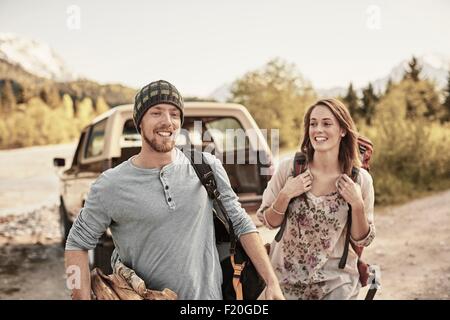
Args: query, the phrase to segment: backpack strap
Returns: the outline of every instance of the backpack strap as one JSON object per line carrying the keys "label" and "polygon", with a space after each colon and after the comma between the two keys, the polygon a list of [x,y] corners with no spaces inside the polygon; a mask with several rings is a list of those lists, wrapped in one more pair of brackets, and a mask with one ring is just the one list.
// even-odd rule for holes
{"label": "backpack strap", "polygon": [[[200,181],[207,191],[208,195],[219,207],[219,208],[223,213],[226,221],[224,221],[216,214],[217,218],[222,220],[223,223],[228,226],[229,236],[230,234],[230,260],[233,270],[233,276],[232,283],[236,296],[236,300],[243,300],[243,290],[241,278],[242,272],[247,262],[237,263],[235,257],[237,240],[231,220],[220,198],[221,197],[220,193],[217,189],[217,184],[211,167],[205,160],[202,152],[194,150],[191,150],[187,155],[190,160],[193,167]],[[196,163],[195,159],[201,159],[201,163]]]}
{"label": "backpack strap", "polygon": [[[222,220],[223,223],[228,226],[228,231],[230,235],[230,254],[233,255],[235,254],[237,240],[232,223],[224,206],[220,198],[221,195],[217,188],[217,184],[211,166],[205,161],[203,153],[199,151],[195,150],[190,150],[184,154],[189,158],[192,165],[200,181],[205,188],[207,192],[209,197],[216,203],[224,215],[225,221],[217,214],[216,215],[217,218]],[[201,159],[201,163],[195,163],[197,159]]]}
{"label": "backpack strap", "polygon": [[[339,267],[340,269],[344,269],[347,260],[350,242],[351,227],[352,221],[352,208],[350,204],[349,205],[347,220],[347,230],[345,240],[344,249],[343,254],[339,262]],[[358,180],[359,173],[359,169],[353,166],[352,170],[351,179],[355,182],[359,181]]]}
{"label": "backpack strap", "polygon": [[[297,152],[294,157],[293,164],[293,176],[295,177],[297,176],[306,170],[307,159],[305,154],[301,152]],[[275,237],[276,242],[280,241],[283,235],[284,231],[286,227],[289,211],[287,210],[285,214],[279,230]],[[302,197],[306,196],[304,194],[300,196]],[[291,199],[290,204],[293,200],[295,199]]]}

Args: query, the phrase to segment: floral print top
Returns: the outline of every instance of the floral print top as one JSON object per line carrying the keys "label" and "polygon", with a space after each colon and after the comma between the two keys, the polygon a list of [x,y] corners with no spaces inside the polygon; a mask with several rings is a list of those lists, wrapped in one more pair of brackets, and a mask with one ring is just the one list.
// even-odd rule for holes
{"label": "floral print top", "polygon": [[[359,292],[360,286],[357,265],[358,256],[350,245],[345,269],[339,269],[338,265],[344,249],[348,208],[348,203],[339,195],[338,190],[323,196],[316,196],[309,192],[291,202],[287,210],[288,214],[288,219],[284,233],[280,242],[273,241],[271,245],[270,258],[284,294],[287,299],[355,299]],[[257,212],[257,218],[270,229],[274,228],[265,220],[265,210],[271,206],[278,194],[293,171],[293,157],[281,162],[277,171],[270,181],[263,195],[262,205]],[[357,241],[351,238],[352,242],[359,246],[368,246],[375,236],[375,228],[373,220],[374,198],[374,192],[372,178],[366,170],[360,169],[358,180],[360,184],[365,207],[365,214],[368,220],[370,229],[368,234],[364,239]]]}

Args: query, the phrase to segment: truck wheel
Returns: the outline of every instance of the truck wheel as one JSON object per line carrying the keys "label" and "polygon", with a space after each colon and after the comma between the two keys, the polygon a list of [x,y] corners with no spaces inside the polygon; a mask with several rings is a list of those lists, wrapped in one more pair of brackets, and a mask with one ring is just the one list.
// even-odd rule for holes
{"label": "truck wheel", "polygon": [[60,220],[61,243],[62,246],[65,247],[67,238],[69,234],[70,230],[72,226],[72,222],[68,218],[63,199],[60,196],[60,204],[59,208]]}

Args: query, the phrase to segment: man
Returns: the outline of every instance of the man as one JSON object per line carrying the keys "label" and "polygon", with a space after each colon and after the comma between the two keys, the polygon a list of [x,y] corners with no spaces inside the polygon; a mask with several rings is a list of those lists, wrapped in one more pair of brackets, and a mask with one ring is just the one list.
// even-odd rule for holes
{"label": "man", "polygon": [[[72,291],[72,299],[90,299],[90,283],[87,250],[95,248],[98,240],[109,226],[116,248],[113,255],[135,271],[145,282],[148,288],[159,290],[168,288],[177,293],[180,299],[222,299],[221,287],[222,273],[215,242],[211,201],[188,159],[175,145],[175,139],[183,122],[183,100],[177,89],[167,81],[159,80],[144,87],[136,94],[133,117],[136,127],[142,138],[142,147],[140,153],[112,169],[105,171],[92,186],[88,197],[68,236],[66,247],[66,267],[78,267],[81,273],[81,287]],[[266,299],[284,299],[280,287],[255,226],[238,202],[238,198],[231,188],[227,175],[219,160],[210,154],[204,153],[206,160],[212,167],[223,203],[233,223],[235,231],[248,255],[267,284]]]}

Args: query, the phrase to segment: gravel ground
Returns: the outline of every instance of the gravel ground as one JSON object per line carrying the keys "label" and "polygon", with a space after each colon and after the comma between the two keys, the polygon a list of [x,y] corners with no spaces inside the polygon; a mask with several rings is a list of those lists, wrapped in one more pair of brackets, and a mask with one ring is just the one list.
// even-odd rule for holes
{"label": "gravel ground", "polygon": [[[69,163],[74,144],[66,145],[48,146],[4,151],[0,151],[0,299],[69,299],[70,295],[65,286],[63,250],[60,244],[58,205],[58,183],[52,163],[52,157],[66,157]],[[450,299],[450,189],[428,197],[412,201],[404,205],[381,208],[376,208],[375,217],[377,236],[372,245],[365,250],[363,257],[367,262],[380,265],[382,273],[382,288],[377,294],[376,299]],[[276,232],[259,227],[260,233],[266,242],[271,242]],[[366,293],[362,289],[361,298]]]}

